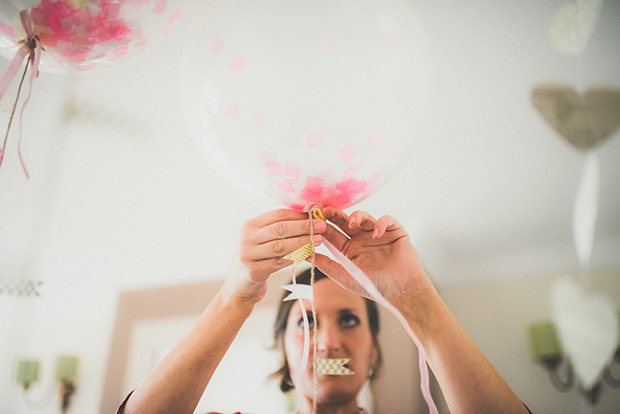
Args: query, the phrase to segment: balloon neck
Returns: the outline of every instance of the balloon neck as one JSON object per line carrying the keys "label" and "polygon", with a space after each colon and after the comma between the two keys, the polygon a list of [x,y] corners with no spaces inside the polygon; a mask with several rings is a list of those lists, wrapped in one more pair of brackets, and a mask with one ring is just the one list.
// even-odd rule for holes
{"label": "balloon neck", "polygon": [[310,202],[304,207],[303,212],[306,213],[311,212],[318,209],[320,211],[323,207],[324,206],[320,203],[316,202]]}

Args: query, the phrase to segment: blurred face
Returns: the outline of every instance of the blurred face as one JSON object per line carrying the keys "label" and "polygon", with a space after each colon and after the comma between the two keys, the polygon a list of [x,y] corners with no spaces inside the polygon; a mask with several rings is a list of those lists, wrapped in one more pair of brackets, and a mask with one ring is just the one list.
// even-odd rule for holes
{"label": "blurred face", "polygon": [[[295,384],[298,392],[309,400],[313,399],[313,326],[317,327],[317,358],[327,358],[332,359],[351,358],[350,362],[345,366],[356,373],[352,375],[318,375],[317,394],[317,403],[328,405],[355,404],[357,394],[367,379],[370,362],[378,356],[374,346],[370,329],[365,301],[361,297],[343,289],[328,278],[320,280],[314,284],[314,295],[317,320],[315,324],[312,318],[311,304],[305,299],[303,311],[307,313],[310,325],[310,353],[308,362],[300,384]],[[296,381],[301,363],[304,340],[303,318],[301,306],[296,301],[289,314],[284,339],[285,354],[289,365],[291,378]]]}

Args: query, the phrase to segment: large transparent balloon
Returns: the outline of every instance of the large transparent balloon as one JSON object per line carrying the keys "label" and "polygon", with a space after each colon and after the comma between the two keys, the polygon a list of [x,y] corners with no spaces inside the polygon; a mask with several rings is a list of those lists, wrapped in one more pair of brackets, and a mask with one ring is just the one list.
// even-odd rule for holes
{"label": "large transparent balloon", "polygon": [[431,82],[431,63],[426,36],[419,19],[408,0],[207,0],[195,17],[186,46],[183,80],[189,119],[211,164],[218,171],[246,189],[278,205],[299,209],[315,203],[342,208],[348,207],[364,199],[377,190],[394,174],[415,148],[425,116]]}
{"label": "large transparent balloon", "polygon": [[174,25],[181,12],[186,10],[190,0],[0,0],[0,54],[12,60],[27,35],[19,13],[28,10],[34,25],[34,33],[40,40],[44,51],[41,56],[40,69],[44,71],[57,72],[66,72],[76,70],[87,70],[110,65],[139,53],[155,41],[167,35]]}

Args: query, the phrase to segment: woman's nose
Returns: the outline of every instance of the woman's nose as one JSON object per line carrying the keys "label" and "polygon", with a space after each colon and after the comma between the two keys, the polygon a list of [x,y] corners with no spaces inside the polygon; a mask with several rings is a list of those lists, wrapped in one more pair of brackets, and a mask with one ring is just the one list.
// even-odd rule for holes
{"label": "woman's nose", "polygon": [[340,338],[340,334],[337,328],[328,324],[323,324],[319,326],[317,334],[317,351],[322,354],[330,355],[340,350],[341,344]]}

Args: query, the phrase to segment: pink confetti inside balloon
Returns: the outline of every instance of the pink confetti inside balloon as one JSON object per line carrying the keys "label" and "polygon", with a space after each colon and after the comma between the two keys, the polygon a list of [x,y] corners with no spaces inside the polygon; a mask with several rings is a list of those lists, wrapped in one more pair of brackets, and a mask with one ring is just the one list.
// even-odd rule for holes
{"label": "pink confetti inside balloon", "polygon": [[376,191],[394,174],[415,148],[423,121],[431,82],[431,63],[427,40],[421,22],[407,0],[211,0],[197,14],[188,39],[183,79],[189,122],[193,125],[210,162],[215,169],[249,191],[276,204],[302,210],[311,202],[344,209],[361,201]]}
{"label": "pink confetti inside balloon", "polygon": [[138,54],[155,41],[169,34],[191,0],[1,0],[0,5],[0,54],[10,59],[14,57],[20,42],[26,35],[19,16],[20,11],[29,9],[35,26],[34,33],[39,38],[44,49],[41,57],[40,70],[52,72],[66,72],[74,70],[87,70],[110,65]]}

